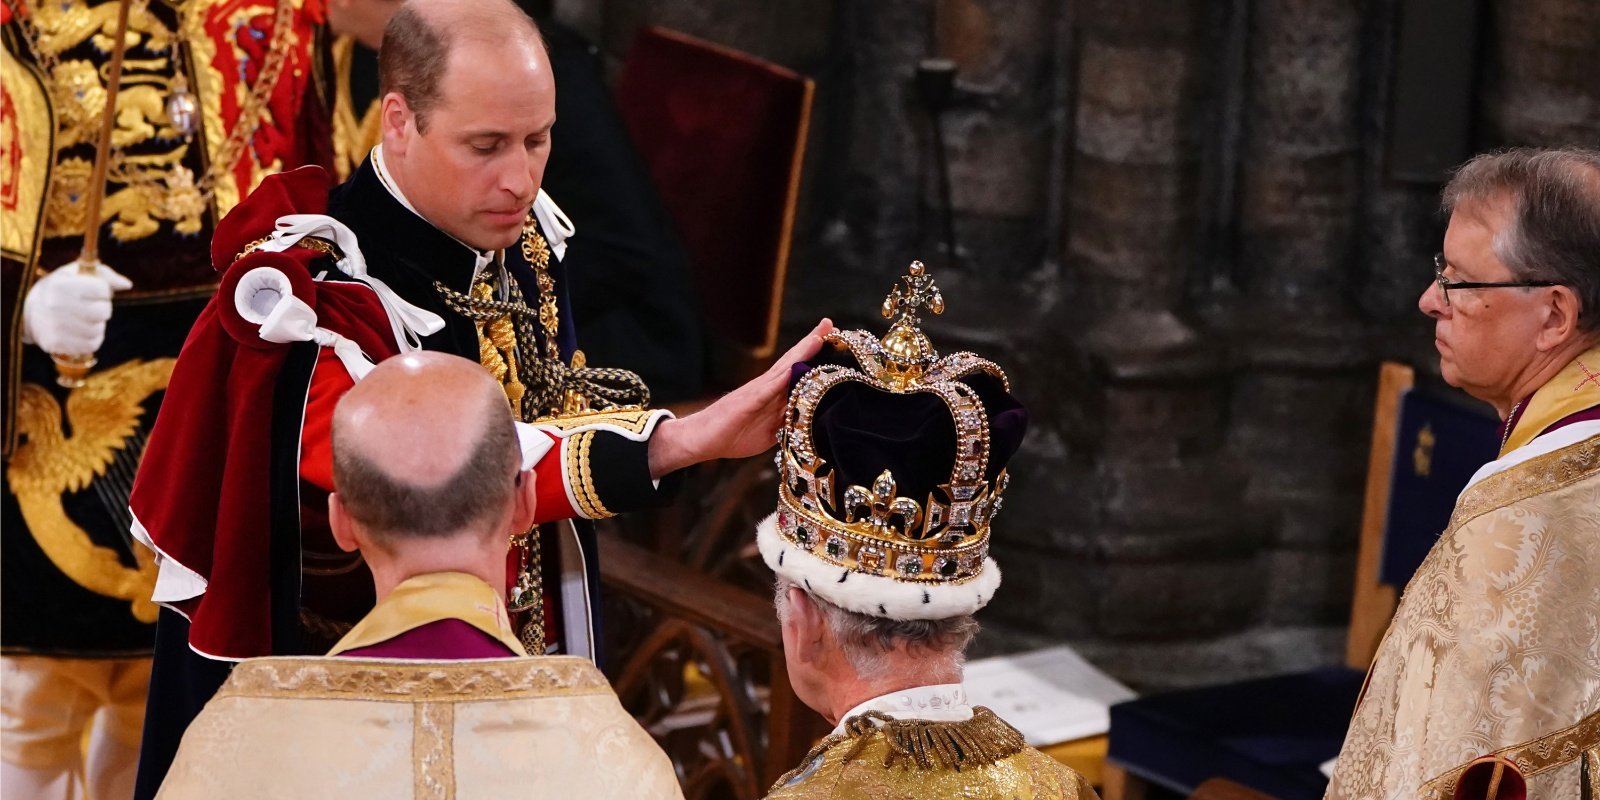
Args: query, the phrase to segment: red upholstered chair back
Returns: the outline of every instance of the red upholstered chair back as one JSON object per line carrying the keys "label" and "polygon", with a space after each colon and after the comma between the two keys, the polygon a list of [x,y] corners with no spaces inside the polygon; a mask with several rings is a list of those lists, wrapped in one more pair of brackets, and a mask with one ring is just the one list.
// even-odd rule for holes
{"label": "red upholstered chair back", "polygon": [[783,289],[813,92],[811,79],[736,51],[661,28],[647,26],[634,40],[619,77],[615,97],[624,121],[694,262],[699,295],[714,333],[746,359],[768,359],[775,351]]}

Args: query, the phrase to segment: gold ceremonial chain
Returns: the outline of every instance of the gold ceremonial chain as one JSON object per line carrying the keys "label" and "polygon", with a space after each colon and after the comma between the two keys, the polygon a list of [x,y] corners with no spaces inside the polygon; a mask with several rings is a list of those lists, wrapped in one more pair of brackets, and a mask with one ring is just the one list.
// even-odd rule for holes
{"label": "gold ceremonial chain", "polygon": [[[241,109],[237,124],[232,127],[219,152],[210,155],[206,171],[197,182],[180,162],[165,181],[151,176],[154,170],[136,168],[120,147],[114,147],[109,158],[108,180],[128,187],[168,185],[196,191],[199,203],[207,203],[214,193],[217,181],[232,171],[264,119],[267,102],[275,89],[289,51],[289,40],[294,17],[292,0],[278,0],[275,4],[272,37],[260,71]],[[20,4],[8,2],[24,34],[24,38],[49,87],[52,99],[66,96],[56,91],[61,66],[58,54],[41,43],[42,34]],[[179,62],[182,42],[152,14],[149,19],[153,26],[151,39],[170,41],[175,85],[187,93],[186,71]],[[180,30],[186,33],[196,33],[197,25],[186,10],[180,10]],[[137,0],[132,9],[143,12],[148,10],[148,0]],[[68,114],[57,114],[58,128],[65,126]],[[116,98],[107,96],[106,103],[116,103]]]}
{"label": "gold ceremonial chain", "polygon": [[[594,403],[606,408],[649,405],[650,392],[640,376],[628,370],[587,366],[580,351],[569,364],[562,361],[558,341],[559,321],[554,281],[549,272],[550,249],[530,213],[522,241],[522,253],[534,271],[539,292],[537,311],[524,301],[517,281],[508,278],[509,299],[497,300],[457,292],[436,281],[434,285],[449,309],[478,323],[490,323],[508,315],[515,323],[518,352],[539,355],[528,359],[518,359],[518,375],[526,389],[519,412],[523,420],[579,413]],[[542,348],[532,326],[536,318],[543,334]]]}
{"label": "gold ceremonial chain", "polygon": [[[295,245],[312,250],[337,260],[343,258],[342,251],[333,243],[323,238],[312,236],[304,236]],[[274,238],[270,235],[259,238],[249,243],[232,260],[237,261],[254,252]]]}
{"label": "gold ceremonial chain", "polygon": [[[517,360],[515,371],[493,359],[484,365],[506,385],[505,377],[514,373],[523,391],[518,416],[526,422],[545,417],[569,415],[589,410],[589,403],[597,401],[605,409],[647,405],[650,397],[648,388],[637,374],[624,369],[588,367],[579,351],[571,364],[545,357]],[[520,299],[500,301],[455,291],[436,281],[434,287],[450,310],[475,322],[484,324],[484,333],[480,333],[480,363],[484,363],[485,347],[490,346],[504,354],[503,343],[488,335],[492,326],[510,316],[516,327],[516,352],[534,352],[538,341],[531,329],[531,321],[539,314]],[[514,391],[508,389],[508,398],[515,402]],[[516,283],[511,281],[511,291],[518,294]],[[581,401],[575,408],[573,398]],[[506,355],[517,358],[515,352]]]}
{"label": "gold ceremonial chain", "polygon": [[[530,211],[522,233],[521,253],[535,273],[539,309],[528,306],[518,282],[500,264],[498,272],[477,276],[467,293],[456,292],[437,280],[433,286],[449,309],[476,323],[480,349],[479,361],[502,385],[518,417],[525,421],[588,411],[590,403],[598,400],[605,408],[648,404],[649,392],[641,377],[627,370],[587,367],[581,352],[575,353],[571,364],[562,362],[559,343],[559,315],[554,278],[550,273],[551,248],[538,228],[537,218]],[[530,615],[519,636],[531,655],[544,654],[546,635],[543,598],[541,531],[536,525],[529,532],[511,538],[519,554],[519,577],[511,592],[507,608]],[[494,298],[493,285],[497,277],[505,282],[506,299]],[[533,326],[536,319],[541,329],[543,345]]]}
{"label": "gold ceremonial chain", "polygon": [[[526,388],[520,376],[516,327],[514,317],[509,313],[486,320],[476,321],[476,325],[480,348],[479,361],[503,387],[512,408],[521,415]],[[479,301],[494,302],[493,276],[485,270],[476,279],[472,288],[472,296]]]}
{"label": "gold ceremonial chain", "polygon": [[[519,419],[526,421],[538,417],[538,412],[530,413],[530,405],[537,407],[537,400],[542,393],[537,381],[530,386],[520,378],[525,373],[517,352],[529,347],[538,340],[533,336],[530,321],[538,314],[523,302],[514,280],[507,280],[513,299],[499,300],[476,293],[459,293],[436,281],[433,285],[447,306],[456,313],[479,324],[480,348],[480,363],[485,343],[497,344],[508,366],[511,361],[519,362],[516,374],[526,390],[514,408]],[[490,339],[491,327],[509,319],[515,327],[515,343],[495,342]],[[495,364],[484,364],[504,381],[504,366],[497,370]],[[474,289],[481,284],[475,282]]]}
{"label": "gold ceremonial chain", "polygon": [[544,335],[544,358],[557,362],[561,360],[558,340],[559,322],[554,281],[549,272],[550,247],[538,228],[536,215],[530,213],[525,223],[521,244],[521,253],[535,272],[540,304],[538,315]]}
{"label": "gold ceremonial chain", "polygon": [[562,362],[558,342],[559,320],[554,280],[549,271],[551,253],[547,242],[539,230],[536,216],[530,212],[525,223],[520,250],[535,274],[539,295],[538,317],[544,336],[543,358],[536,361],[531,372],[540,388],[537,408],[542,416],[570,415],[589,411],[592,404],[597,403],[603,408],[649,405],[649,388],[635,372],[614,368],[588,367],[581,351],[575,352],[571,364]]}
{"label": "gold ceremonial chain", "polygon": [[529,619],[520,632],[519,639],[531,656],[544,655],[547,649],[543,599],[541,529],[536,524],[527,533],[512,537],[512,544],[519,549],[519,577],[508,604],[508,610],[514,612],[528,611]]}

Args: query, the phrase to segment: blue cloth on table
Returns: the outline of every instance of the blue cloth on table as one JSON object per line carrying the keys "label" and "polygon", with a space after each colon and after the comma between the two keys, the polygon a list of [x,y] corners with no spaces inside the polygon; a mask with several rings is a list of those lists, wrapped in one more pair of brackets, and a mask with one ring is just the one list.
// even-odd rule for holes
{"label": "blue cloth on table", "polygon": [[1338,666],[1306,672],[1149,696],[1112,706],[1108,759],[1141,778],[1187,794],[1208,778],[1223,777],[1285,800],[1321,800],[1328,784],[1318,765],[1337,756],[1364,680],[1364,672]]}

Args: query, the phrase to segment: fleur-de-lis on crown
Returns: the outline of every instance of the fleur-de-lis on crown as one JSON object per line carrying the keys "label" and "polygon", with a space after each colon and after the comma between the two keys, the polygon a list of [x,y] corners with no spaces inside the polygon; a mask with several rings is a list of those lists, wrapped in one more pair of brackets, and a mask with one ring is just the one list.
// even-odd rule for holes
{"label": "fleur-de-lis on crown", "polygon": [[908,498],[895,496],[896,486],[892,473],[885,469],[874,481],[871,489],[857,485],[847,487],[844,494],[844,509],[847,523],[853,523],[863,518],[860,511],[866,510],[866,520],[878,530],[893,529],[898,536],[905,537],[908,531],[916,529],[920,522],[922,511],[918,503]]}

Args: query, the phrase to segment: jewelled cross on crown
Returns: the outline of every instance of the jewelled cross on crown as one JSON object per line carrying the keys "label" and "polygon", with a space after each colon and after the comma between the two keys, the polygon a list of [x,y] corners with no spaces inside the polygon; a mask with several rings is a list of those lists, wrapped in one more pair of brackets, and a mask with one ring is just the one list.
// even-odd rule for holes
{"label": "jewelled cross on crown", "polygon": [[874,480],[871,490],[855,484],[846,488],[844,495],[844,504],[847,524],[855,522],[860,518],[859,510],[866,509],[869,523],[879,530],[893,529],[902,539],[919,526],[921,515],[921,506],[909,498],[896,496],[896,485],[890,470],[885,470]]}
{"label": "jewelled cross on crown", "polygon": [[925,369],[937,360],[938,354],[919,327],[919,310],[924,308],[936,315],[944,313],[944,300],[937,286],[920,261],[913,261],[908,270],[886,298],[881,309],[884,317],[897,317],[880,342],[882,361],[877,377],[896,389],[905,389],[919,381]]}
{"label": "jewelled cross on crown", "polygon": [[901,277],[900,281],[885,299],[881,311],[883,318],[899,317],[894,321],[897,325],[903,323],[914,326],[920,323],[918,312],[923,307],[936,316],[944,312],[944,299],[931,275],[927,274],[925,266],[919,261],[912,261],[907,274]]}

